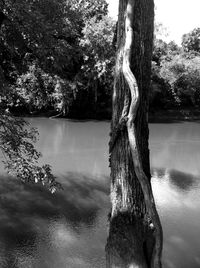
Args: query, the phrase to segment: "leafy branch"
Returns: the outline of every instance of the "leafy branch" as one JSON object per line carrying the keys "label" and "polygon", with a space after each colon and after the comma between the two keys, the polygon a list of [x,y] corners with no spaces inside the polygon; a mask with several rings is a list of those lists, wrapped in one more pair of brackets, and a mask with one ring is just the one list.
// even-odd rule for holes
{"label": "leafy branch", "polygon": [[2,110],[0,110],[0,150],[2,151],[4,158],[3,162],[5,167],[8,171],[8,173],[14,175],[22,181],[32,183],[40,183],[45,186],[53,193],[58,189],[61,189],[61,185],[57,182],[55,177],[52,173],[51,166],[47,164],[40,166],[38,164],[38,160],[42,154],[35,149],[34,144],[37,140],[38,135],[38,131],[34,128],[29,128],[29,123],[23,119],[15,118],[8,113],[6,113]]}

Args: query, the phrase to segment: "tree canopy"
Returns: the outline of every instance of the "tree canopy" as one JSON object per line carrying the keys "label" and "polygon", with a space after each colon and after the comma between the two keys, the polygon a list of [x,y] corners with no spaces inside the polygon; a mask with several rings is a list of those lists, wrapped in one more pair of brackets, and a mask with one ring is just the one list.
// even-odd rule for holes
{"label": "tree canopy", "polygon": [[[69,108],[72,103],[76,106],[76,98],[79,104],[82,100],[82,90],[89,98],[93,98],[92,104],[96,102],[96,91],[92,89],[96,80],[98,91],[103,88],[106,83],[109,90],[102,91],[103,96],[103,103],[111,87],[108,82],[112,71],[113,54],[112,45],[113,28],[114,22],[107,18],[107,8],[108,4],[105,0],[63,1],[64,0],[54,1],[45,0],[39,1],[14,1],[8,0],[3,3],[1,26],[0,53],[1,63],[1,81],[7,84],[7,105],[14,110],[18,107],[20,111],[31,112],[43,109],[50,110],[59,110],[65,113],[70,112]],[[104,36],[100,46],[95,43],[95,39],[100,38]],[[90,23],[94,23],[97,32],[91,30]],[[101,34],[100,27],[103,27],[103,35]],[[4,90],[4,99],[6,104],[5,92]],[[104,57],[102,52],[106,53]],[[88,64],[91,59],[92,63]],[[87,55],[91,56],[87,59]]]}
{"label": "tree canopy", "polygon": [[200,28],[196,28],[194,29],[190,32],[188,33],[183,35],[182,40],[182,46],[185,52],[186,50],[186,52],[193,51],[200,52]]}

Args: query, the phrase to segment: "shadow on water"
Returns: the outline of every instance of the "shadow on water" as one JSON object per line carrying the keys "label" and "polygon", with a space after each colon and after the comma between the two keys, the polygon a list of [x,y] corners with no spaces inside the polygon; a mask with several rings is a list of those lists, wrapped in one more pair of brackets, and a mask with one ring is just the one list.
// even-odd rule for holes
{"label": "shadow on water", "polygon": [[200,178],[191,174],[182,172],[177,170],[171,169],[173,170],[163,169],[152,169],[152,176],[161,179],[161,180],[166,178],[164,177],[167,175],[170,185],[176,187],[178,192],[179,190],[180,192],[193,190],[193,189],[199,182],[199,180]]}
{"label": "shadow on water", "polygon": [[0,184],[0,207],[1,211],[0,218],[0,223],[7,222],[3,227],[8,228],[17,224],[21,225],[23,232],[27,228],[25,219],[31,216],[34,217],[38,217],[46,219],[59,217],[59,215],[64,215],[66,219],[74,225],[81,224],[90,224],[95,218],[101,206],[100,200],[101,201],[105,202],[104,198],[109,194],[106,178],[100,181],[78,174],[69,173],[64,177],[61,180],[64,190],[52,195],[51,193],[41,186],[33,185],[25,185],[12,178],[6,177],[1,177]]}
{"label": "shadow on water", "polygon": [[[85,175],[78,173],[67,173],[58,179],[63,184],[64,190],[53,195],[43,188],[38,185],[25,185],[14,179],[1,176],[0,184],[0,267],[5,268],[25,268],[29,267],[42,268],[66,267],[73,268],[100,268],[105,267],[105,254],[104,249],[106,241],[106,231],[107,215],[109,211],[109,178],[105,176],[96,178],[89,175]],[[200,244],[198,235],[200,232],[200,198],[199,193],[200,189],[200,185],[198,176],[181,172],[176,170],[152,168],[152,183],[155,197],[163,225],[164,235],[163,268],[177,268],[188,267],[195,268],[200,267]]]}
{"label": "shadow on water", "polygon": [[187,191],[192,190],[197,183],[199,178],[191,174],[189,174],[174,170],[171,170],[170,173],[170,181],[172,185],[178,188],[183,191]]}
{"label": "shadow on water", "polygon": [[[98,216],[99,211],[109,206],[108,197],[108,179],[105,177],[99,178],[98,180],[91,177],[73,173],[69,173],[59,179],[62,183],[64,190],[60,191],[53,195],[41,186],[37,185],[25,185],[15,179],[5,176],[0,179],[0,186],[0,267],[10,268],[11,267],[28,267],[27,261],[25,266],[17,264],[16,257],[16,251],[20,251],[20,254],[30,255],[28,259],[32,258],[36,249],[39,237],[43,236],[43,240],[48,240],[47,235],[49,221],[55,225],[61,221],[67,227],[68,225],[73,232],[80,234],[81,228],[91,228],[95,226],[95,222]],[[49,264],[40,263],[29,267],[53,267]],[[66,267],[67,263],[62,263],[59,267]],[[48,241],[44,242],[44,247],[48,247]],[[43,256],[44,259],[48,257]],[[72,265],[70,267],[77,267]]]}
{"label": "shadow on water", "polygon": [[164,233],[163,268],[178,268],[187,267],[196,268],[200,267],[200,244],[198,236],[200,229],[199,223],[200,219],[200,198],[199,194],[200,188],[200,177],[185,173],[175,170],[161,169],[152,169],[152,182],[154,194],[161,219],[163,227]]}

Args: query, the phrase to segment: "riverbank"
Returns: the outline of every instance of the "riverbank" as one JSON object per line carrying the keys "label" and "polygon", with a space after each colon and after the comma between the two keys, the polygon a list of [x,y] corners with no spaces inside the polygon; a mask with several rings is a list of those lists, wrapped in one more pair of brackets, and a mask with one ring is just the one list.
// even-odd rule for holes
{"label": "riverbank", "polygon": [[[86,112],[74,114],[70,114],[64,115],[62,112],[53,110],[41,111],[28,112],[26,111],[19,111],[21,112],[11,111],[11,112],[14,116],[29,117],[37,117],[58,118],[63,118],[79,120],[100,120],[98,121],[107,120],[111,120],[112,115],[111,108],[110,108],[103,111],[102,110],[95,113]],[[180,109],[156,110],[150,109],[149,114],[149,122],[160,121],[164,120],[162,121],[182,120],[187,121],[200,120],[200,110],[192,108],[182,108]]]}
{"label": "riverbank", "polygon": [[189,121],[200,120],[200,110],[194,109],[171,109],[167,110],[159,110],[155,111],[154,109],[153,113],[151,110],[149,113],[149,120],[150,122],[159,121],[170,121],[174,120],[174,121],[178,120]]}

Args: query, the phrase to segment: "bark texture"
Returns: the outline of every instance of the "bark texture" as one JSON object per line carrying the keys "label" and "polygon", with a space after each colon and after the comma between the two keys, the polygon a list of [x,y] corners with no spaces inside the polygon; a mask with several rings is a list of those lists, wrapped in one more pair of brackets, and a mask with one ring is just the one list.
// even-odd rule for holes
{"label": "bark texture", "polygon": [[120,0],[119,5],[119,10],[117,40],[117,54],[113,95],[113,113],[111,129],[110,150],[111,182],[111,197],[112,207],[110,221],[110,230],[106,248],[107,258],[107,268],[122,267],[142,267],[161,268],[162,238],[162,230],[158,214],[157,213],[150,183],[150,173],[148,139],[148,99],[150,83],[152,49],[153,37],[154,9],[153,0]]}

